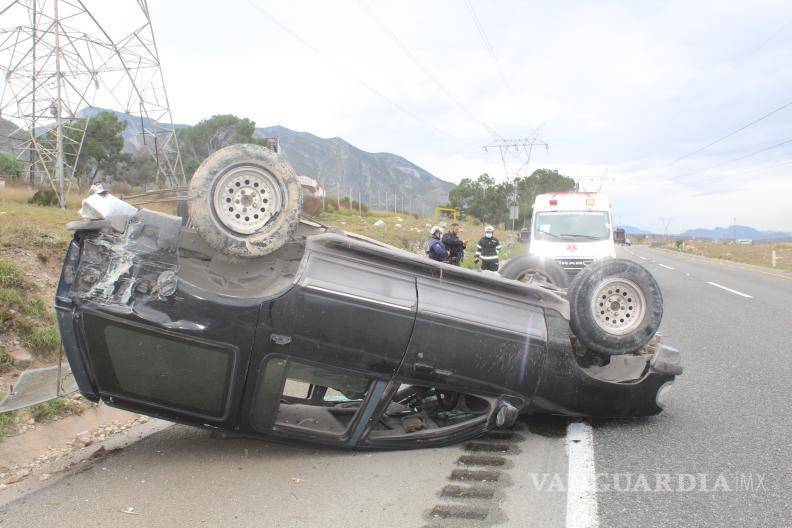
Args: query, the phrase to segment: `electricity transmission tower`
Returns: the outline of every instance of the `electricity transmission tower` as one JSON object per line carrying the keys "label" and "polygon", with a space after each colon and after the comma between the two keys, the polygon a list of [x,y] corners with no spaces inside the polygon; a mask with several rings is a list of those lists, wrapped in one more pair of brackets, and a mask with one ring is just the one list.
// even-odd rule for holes
{"label": "electricity transmission tower", "polygon": [[[583,192],[600,192],[605,183],[609,181],[615,181],[615,178],[607,176],[607,168],[602,175],[596,176],[577,176],[576,181],[577,190]],[[584,187],[583,182],[599,182],[599,185],[596,191],[587,191]]]}
{"label": "electricity transmission tower", "polygon": [[666,241],[669,237],[669,227],[670,223],[673,219],[669,217],[664,217],[666,218],[660,218],[661,223],[663,224],[664,230],[664,234]]}
{"label": "electricity transmission tower", "polygon": [[[505,176],[508,181],[515,177],[528,177],[527,170],[530,164],[533,148],[537,146],[542,146],[547,150],[550,146],[545,142],[539,139],[542,126],[527,138],[507,139],[497,139],[491,144],[485,145],[482,147],[485,152],[489,152],[489,149],[498,149],[503,166]],[[515,158],[520,160],[520,164],[516,170],[511,167]]]}
{"label": "electricity transmission tower", "polygon": [[[0,104],[0,116],[13,122],[18,128],[11,136],[21,140],[19,159],[27,164],[31,183],[49,183],[58,195],[61,207],[65,207],[66,193],[74,182],[88,121],[97,113],[96,107],[112,109],[132,116],[126,126],[136,132],[132,142],[136,149],[153,160],[155,182],[157,186],[184,186],[185,179],[156,43],[146,0],[95,4],[90,10],[82,0],[15,0],[0,9],[0,69],[4,82]],[[112,19],[114,28],[107,24]]]}

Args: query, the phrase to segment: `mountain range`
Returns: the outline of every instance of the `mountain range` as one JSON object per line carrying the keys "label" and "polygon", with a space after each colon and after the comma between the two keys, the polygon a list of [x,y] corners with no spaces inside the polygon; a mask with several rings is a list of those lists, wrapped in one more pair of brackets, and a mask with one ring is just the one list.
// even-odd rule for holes
{"label": "mountain range", "polygon": [[[398,209],[414,212],[428,212],[436,205],[447,202],[449,192],[456,185],[440,179],[403,157],[388,152],[372,153],[358,148],[339,137],[325,138],[277,125],[256,128],[255,136],[261,138],[278,137],[282,155],[294,168],[297,173],[315,178],[326,190],[329,195],[351,196],[356,200],[360,196],[363,203],[382,209],[386,208],[386,197],[389,210],[393,208],[394,200],[398,200]],[[133,153],[141,149],[142,127],[150,127],[150,120],[120,112],[114,112],[119,119],[127,123],[124,133],[125,142],[124,151]],[[94,116],[106,110],[99,108],[88,108],[80,112],[81,117]],[[175,124],[177,129],[188,125]]]}
{"label": "mountain range", "polygon": [[728,227],[716,227],[712,229],[703,229],[701,228],[688,230],[678,235],[687,238],[700,238],[729,240],[740,239],[750,239],[756,241],[783,240],[792,240],[792,232],[768,231],[758,230],[752,227],[737,225],[733,225]]}
{"label": "mountain range", "polygon": [[641,228],[629,225],[620,225],[616,227],[624,228],[626,234],[630,234],[645,235],[651,234],[651,231],[646,230]]}
{"label": "mountain range", "polygon": [[456,186],[452,183],[443,181],[422,168],[400,156],[390,153],[371,153],[358,148],[339,137],[321,138],[310,133],[294,131],[282,126],[256,128],[256,137],[278,137],[280,144],[281,154],[294,168],[298,174],[305,174],[318,180],[329,194],[351,195],[356,200],[359,193],[363,202],[384,209],[386,197],[389,208],[393,208],[394,200],[398,200],[398,208],[406,210],[414,212],[430,211],[435,205],[447,202],[449,191]]}

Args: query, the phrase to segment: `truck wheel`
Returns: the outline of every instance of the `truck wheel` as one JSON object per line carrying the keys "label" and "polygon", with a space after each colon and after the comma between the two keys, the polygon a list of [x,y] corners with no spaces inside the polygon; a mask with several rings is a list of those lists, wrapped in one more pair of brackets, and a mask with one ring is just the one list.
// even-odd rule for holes
{"label": "truck wheel", "polygon": [[302,197],[297,176],[292,167],[270,150],[262,146],[249,144],[236,144],[216,151],[203,161],[193,176],[189,188],[190,217],[195,229],[210,247],[223,254],[240,257],[256,257],[268,254],[283,246],[292,234],[298,223]]}
{"label": "truck wheel", "polygon": [[624,259],[606,259],[592,263],[577,274],[570,285],[569,296],[571,317],[570,324],[572,331],[584,346],[602,354],[613,355],[633,353],[645,346],[657,332],[662,318],[663,308],[662,295],[659,287],[651,273],[635,262]]}
{"label": "truck wheel", "polygon": [[561,288],[567,288],[569,284],[568,276],[564,270],[555,260],[532,255],[522,255],[511,259],[506,262],[500,272],[504,278],[516,280],[528,283],[539,283],[543,282],[552,284]]}

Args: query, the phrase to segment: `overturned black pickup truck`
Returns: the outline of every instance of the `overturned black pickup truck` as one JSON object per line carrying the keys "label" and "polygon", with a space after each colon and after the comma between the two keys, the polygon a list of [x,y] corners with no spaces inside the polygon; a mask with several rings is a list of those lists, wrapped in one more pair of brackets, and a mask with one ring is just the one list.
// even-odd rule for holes
{"label": "overturned black pickup truck", "polygon": [[663,313],[659,287],[647,271],[631,261],[613,259],[590,265],[568,285],[552,283],[559,272],[552,263],[521,256],[503,268],[506,276],[447,265],[356,235],[335,230],[300,215],[301,192],[294,171],[274,153],[254,145],[235,145],[212,154],[195,173],[189,188],[190,219],[136,208],[102,191],[92,198],[94,218],[71,224],[75,236],[68,249],[57,292],[57,313],[64,349],[79,390],[86,398],[172,421],[247,436],[269,436],[358,448],[412,448],[457,442],[514,422],[520,413],[550,413],[569,416],[620,417],[654,415],[661,411],[665,394],[681,368],[677,351],[660,343],[655,334]]}

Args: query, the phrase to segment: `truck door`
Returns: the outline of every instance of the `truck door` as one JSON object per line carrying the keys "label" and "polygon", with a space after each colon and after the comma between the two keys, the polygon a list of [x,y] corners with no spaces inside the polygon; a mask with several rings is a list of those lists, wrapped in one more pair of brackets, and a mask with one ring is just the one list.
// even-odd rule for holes
{"label": "truck door", "polygon": [[418,277],[417,284],[419,301],[415,329],[403,364],[397,376],[397,380],[444,387],[451,389],[462,387],[466,392],[486,394],[501,394],[505,389],[514,389],[530,381],[539,372],[535,362],[541,359],[547,336],[545,321],[542,309],[512,296],[499,293],[495,288],[487,288],[428,277]]}
{"label": "truck door", "polygon": [[[370,399],[372,394],[380,392],[396,372],[403,359],[414,326],[417,301],[414,277],[370,262],[315,252],[310,254],[298,282],[290,292],[262,308],[248,384],[251,426],[259,432],[277,431],[300,432],[275,419],[279,416],[288,416],[310,405],[326,406],[328,389],[335,399],[349,398],[351,408],[357,400]],[[318,425],[309,432],[312,436],[324,434],[339,441],[344,439],[350,419],[339,425],[337,420],[315,413],[305,419],[312,423],[314,419],[327,426]],[[288,394],[289,387],[302,387],[299,397]],[[283,408],[284,402],[292,401],[304,407]],[[316,397],[316,386],[324,396]],[[299,416],[293,416],[292,421],[300,422]]]}

